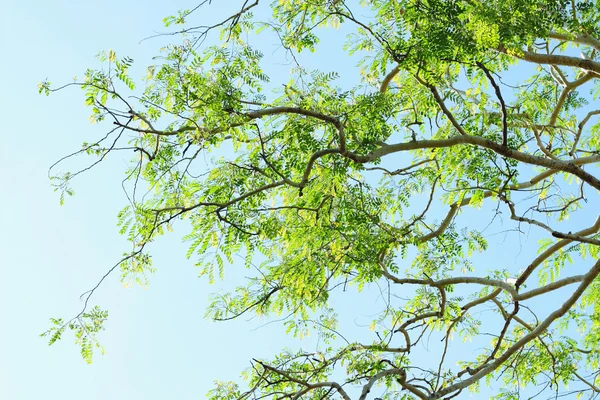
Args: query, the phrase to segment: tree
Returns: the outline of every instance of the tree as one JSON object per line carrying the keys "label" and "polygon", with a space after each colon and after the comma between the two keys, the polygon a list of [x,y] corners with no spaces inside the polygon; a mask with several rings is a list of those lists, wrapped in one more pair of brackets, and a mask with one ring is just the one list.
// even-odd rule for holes
{"label": "tree", "polygon": [[[182,40],[165,48],[157,64],[148,67],[143,90],[138,92],[128,71],[133,61],[110,52],[99,56],[106,68],[87,71],[84,79],[56,89],[44,81],[39,88],[45,94],[73,85],[83,88],[93,122],[106,122],[111,128],[103,138],[84,144],[80,152],[95,156],[94,166],[116,151],[134,153],[126,174],[129,204],[118,215],[118,225],[133,247],[107,274],[120,269],[123,279],[140,281],[153,270],[146,246],[183,219],[190,228],[188,253],[212,283],[239,254],[255,275],[230,294],[213,298],[207,315],[219,321],[251,314],[284,316],[288,332],[317,331],[327,347],[320,352],[284,351],[272,360],[252,360],[246,389],[235,383],[219,383],[211,393],[211,399],[282,398],[370,398],[378,389],[384,398],[450,400],[495,378],[504,386],[495,398],[514,399],[526,387],[536,389],[531,393],[594,396],[600,392],[599,368],[600,272],[597,203],[600,128],[594,103],[600,91],[600,2],[589,0],[450,0],[280,0],[268,5],[248,0],[233,6],[229,18],[197,26],[199,10],[212,6],[205,0],[196,7],[163,20]],[[330,308],[330,296],[357,296],[380,285],[387,306],[373,320],[370,342],[360,342],[337,330],[336,311]],[[46,334],[52,343],[70,328],[89,362],[107,312],[87,304],[104,278],[85,295],[85,309],[68,322],[58,318]],[[320,70],[303,67],[301,61],[324,56],[318,42],[326,35],[347,51],[349,63],[359,59],[359,68],[344,67],[345,60]],[[526,249],[539,252],[513,266],[495,267],[494,262],[500,251],[515,258],[524,248],[487,243],[493,229],[504,231],[507,237],[521,236]],[[262,43],[276,41],[292,67],[285,81],[271,82],[266,70],[275,63],[259,50]],[[70,182],[84,170],[54,176],[57,191],[71,195]],[[474,341],[455,366],[446,354],[462,345],[458,339]],[[414,349],[422,342],[432,343],[427,358]]]}

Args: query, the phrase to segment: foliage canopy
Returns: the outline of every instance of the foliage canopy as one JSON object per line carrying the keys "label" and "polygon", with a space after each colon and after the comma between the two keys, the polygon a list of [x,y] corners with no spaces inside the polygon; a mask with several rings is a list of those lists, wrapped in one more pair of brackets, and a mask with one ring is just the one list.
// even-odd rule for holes
{"label": "foliage canopy", "polygon": [[[134,247],[112,270],[121,270],[123,280],[141,281],[153,270],[146,246],[180,220],[188,221],[189,256],[212,283],[239,254],[256,274],[230,294],[213,297],[207,314],[217,321],[253,314],[286,316],[287,330],[301,335],[305,329],[316,330],[325,344],[319,353],[284,351],[272,360],[254,360],[247,374],[247,387],[221,382],[210,392],[211,399],[288,398],[365,398],[435,399],[459,397],[494,378],[503,382],[495,398],[514,399],[527,386],[544,396],[557,393],[591,397],[599,392],[600,246],[598,211],[600,125],[595,101],[600,91],[600,2],[591,0],[276,0],[269,5],[250,0],[230,5],[230,17],[196,26],[201,10],[215,6],[204,0],[195,8],[163,20],[182,40],[164,48],[155,65],[149,66],[140,91],[128,73],[133,61],[111,52],[99,56],[106,67],[87,71],[84,80],[67,85],[82,87],[93,122],[104,122],[112,127],[104,138],[83,144],[81,151],[97,158],[95,165],[114,152],[134,153],[127,175],[129,204],[119,214],[118,225]],[[330,296],[355,296],[378,285],[386,302],[374,321],[371,342],[357,342],[337,330],[336,312],[330,308]],[[87,305],[97,287],[86,293],[86,308],[72,320],[56,319],[48,334],[51,344],[71,329],[89,362],[107,312]],[[494,228],[515,236],[531,230],[521,241],[538,253],[517,258],[522,248],[487,243]],[[264,42],[277,42],[288,63],[283,81],[266,72],[275,61],[260,51]],[[316,70],[302,63],[325,56],[320,40],[326,38],[336,50],[344,48],[349,58]],[[79,172],[55,175],[56,188],[64,195]],[[500,253],[518,260],[514,266],[494,266]],[[426,358],[415,349],[418,342],[435,342]],[[468,347],[451,363],[446,354],[462,346]],[[48,94],[59,89],[43,81],[39,91]]]}

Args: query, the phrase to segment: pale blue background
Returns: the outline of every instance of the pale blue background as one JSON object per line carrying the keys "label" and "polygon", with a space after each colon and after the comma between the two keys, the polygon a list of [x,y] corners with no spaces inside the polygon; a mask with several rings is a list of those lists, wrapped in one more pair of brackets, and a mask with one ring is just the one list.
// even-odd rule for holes
{"label": "pale blue background", "polygon": [[0,116],[0,168],[2,183],[0,208],[0,399],[182,399],[203,398],[213,379],[234,379],[252,356],[268,355],[274,351],[272,336],[275,326],[254,330],[259,324],[214,324],[202,319],[208,293],[217,290],[196,277],[197,272],[185,258],[184,247],[175,236],[168,236],[156,247],[155,265],[159,267],[147,292],[137,287],[123,290],[116,274],[104,284],[92,302],[110,310],[108,329],[100,336],[109,354],[96,357],[91,367],[83,362],[70,336],[50,348],[38,335],[49,327],[48,318],[75,315],[80,308],[79,294],[92,286],[129,246],[116,230],[116,213],[125,203],[120,186],[121,172],[129,155],[113,158],[107,165],[88,174],[75,184],[77,194],[61,208],[46,175],[47,169],[57,158],[79,147],[82,142],[102,133],[107,126],[90,126],[80,89],[69,90],[47,98],[37,94],[36,83],[48,77],[54,83],[69,82],[74,75],[82,76],[86,68],[97,65],[94,56],[98,51],[112,48],[120,54],[134,57],[138,66],[147,65],[161,43],[160,39],[137,44],[140,40],[161,28],[161,18],[196,2],[129,1],[77,2],[73,1],[0,1]]}
{"label": "pale blue background", "polygon": [[[287,345],[315,350],[317,345],[314,338],[299,344],[282,335],[282,329],[277,323],[263,326],[266,321],[236,322],[216,324],[203,319],[207,295],[220,289],[196,278],[197,272],[185,257],[186,248],[178,239],[185,229],[164,237],[152,246],[158,272],[152,276],[149,290],[137,287],[122,289],[117,274],[108,279],[91,301],[110,311],[107,329],[100,337],[108,352],[106,356],[97,355],[92,366],[84,364],[70,336],[50,348],[38,335],[49,327],[48,318],[75,315],[81,306],[77,296],[97,283],[98,278],[130,247],[116,230],[116,214],[126,201],[119,185],[129,155],[116,156],[75,182],[76,195],[60,207],[47,179],[47,168],[61,156],[105,132],[106,126],[90,125],[81,90],[72,89],[46,97],[37,94],[36,83],[47,78],[55,84],[68,83],[74,75],[82,76],[86,68],[98,65],[93,56],[101,50],[114,49],[119,56],[129,55],[135,59],[136,68],[148,65],[165,38],[138,42],[161,28],[161,19],[179,9],[194,7],[198,0],[178,1],[176,5],[163,1],[122,1],[110,0],[99,2],[3,0],[0,4],[0,168],[2,183],[0,206],[0,399],[202,399],[214,379],[236,379],[252,357],[268,357]],[[373,292],[333,303],[353,315],[342,323],[347,327],[358,327],[352,339],[373,339],[368,329],[377,293]],[[514,259],[502,257],[502,245],[492,267],[521,268],[536,250],[524,248]],[[498,235],[489,239],[496,244],[518,246],[518,239]],[[226,276],[235,278],[247,272],[240,267],[228,269]],[[326,72],[328,62],[337,56],[331,48],[323,62]],[[217,2],[208,10],[217,11],[221,2]],[[202,14],[203,20],[210,20],[210,15]],[[273,78],[277,84],[286,80]]]}
{"label": "pale blue background", "polygon": [[[0,208],[0,399],[190,399],[203,398],[214,379],[235,380],[253,357],[269,357],[288,344],[297,347],[278,324],[263,325],[268,321],[235,322],[218,324],[203,320],[207,295],[220,289],[196,277],[198,272],[185,257],[186,246],[180,243],[179,236],[188,232],[183,229],[162,239],[152,247],[156,272],[147,291],[136,287],[123,289],[116,274],[106,281],[91,301],[110,311],[107,329],[100,337],[107,350],[107,355],[96,354],[93,365],[85,365],[70,335],[51,347],[38,335],[49,328],[49,317],[70,317],[80,311],[79,295],[92,286],[129,246],[116,230],[116,214],[126,201],[119,185],[129,154],[118,155],[74,182],[75,194],[60,208],[57,195],[50,187],[46,169],[57,159],[105,132],[106,125],[90,125],[82,91],[75,88],[46,97],[37,94],[36,84],[47,78],[56,85],[69,82],[88,68],[100,66],[93,56],[102,50],[114,49],[119,56],[129,55],[136,60],[132,76],[137,77],[166,40],[161,38],[138,43],[162,28],[162,18],[180,9],[194,7],[197,1],[108,1],[98,2],[7,0],[0,2],[0,93],[0,168],[2,183]],[[315,350],[314,339],[299,344]],[[228,270],[228,277],[235,277],[236,270]],[[218,13],[218,3],[208,10]],[[368,326],[371,317],[359,321]],[[199,16],[209,21],[209,14]],[[238,268],[239,275],[248,274]]]}

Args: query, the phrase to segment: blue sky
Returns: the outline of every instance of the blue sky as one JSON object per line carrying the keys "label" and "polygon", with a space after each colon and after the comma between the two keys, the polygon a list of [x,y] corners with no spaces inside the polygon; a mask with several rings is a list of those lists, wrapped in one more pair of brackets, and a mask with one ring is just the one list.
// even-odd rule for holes
{"label": "blue sky", "polygon": [[3,121],[0,154],[3,188],[0,200],[0,272],[0,296],[2,319],[0,334],[0,398],[5,399],[127,399],[202,398],[214,379],[235,378],[251,357],[271,354],[278,342],[261,340],[280,330],[273,325],[254,331],[261,323],[215,324],[203,319],[207,295],[217,289],[197,277],[197,272],[185,257],[185,248],[175,235],[165,237],[155,249],[157,271],[147,291],[137,287],[123,289],[116,274],[104,284],[93,301],[110,311],[107,329],[101,336],[108,355],[96,357],[92,366],[84,363],[70,337],[51,347],[38,335],[48,328],[48,318],[74,315],[80,309],[79,294],[91,287],[129,246],[116,230],[116,213],[126,203],[119,184],[126,160],[116,157],[75,184],[77,194],[60,207],[57,194],[51,190],[47,176],[47,168],[61,156],[79,147],[82,142],[102,133],[105,127],[90,125],[80,89],[68,90],[47,98],[37,94],[36,83],[46,78],[56,83],[67,82],[95,64],[94,55],[101,50],[114,49],[120,55],[131,55],[139,66],[147,65],[161,43],[160,39],[137,43],[161,27],[161,18],[187,6],[186,2],[132,1],[79,2],[65,1],[7,1],[0,2],[0,48],[3,58],[0,68],[3,95],[0,99]]}
{"label": "blue sky", "polygon": [[[109,278],[93,298],[93,302],[110,311],[107,330],[100,335],[108,355],[95,357],[93,365],[85,365],[69,335],[51,348],[38,335],[49,327],[48,318],[75,315],[83,305],[78,301],[79,295],[92,286],[129,246],[117,233],[116,214],[126,202],[119,183],[127,161],[125,155],[114,157],[76,181],[74,187],[76,194],[61,207],[47,177],[47,168],[61,156],[78,148],[82,142],[103,134],[106,126],[90,125],[82,92],[76,89],[60,92],[47,98],[37,94],[36,84],[46,78],[56,84],[69,82],[74,75],[82,76],[86,68],[97,65],[94,56],[98,51],[112,49],[120,56],[131,55],[137,68],[147,65],[166,39],[162,38],[138,42],[161,28],[161,19],[181,8],[193,7],[197,1],[178,1],[176,5],[161,1],[117,1],[89,2],[24,0],[4,0],[0,5],[0,66],[2,129],[0,148],[0,170],[4,181],[0,201],[0,299],[2,318],[0,333],[0,399],[129,399],[202,398],[214,379],[236,379],[252,357],[268,357],[287,345],[315,348],[314,338],[299,344],[283,334],[280,325],[257,320],[216,324],[203,319],[208,294],[219,289],[196,277],[198,272],[185,257],[186,246],[179,240],[185,229],[163,238],[153,245],[154,264],[157,269],[147,290],[135,287],[124,289],[118,280],[118,274]],[[344,322],[348,326],[368,326],[370,322],[368,303],[377,297],[371,293],[337,305],[353,310],[353,317]],[[502,245],[494,261],[501,266],[522,263],[534,252],[526,248],[515,258],[508,259],[501,255]],[[492,239],[497,244],[518,245],[518,239],[500,237]],[[236,276],[235,265],[225,275]]]}
{"label": "blue sky", "polygon": [[[46,78],[55,84],[67,83],[90,67],[98,66],[94,56],[101,50],[113,49],[120,56],[128,55],[135,59],[134,70],[147,66],[165,40],[161,38],[139,42],[162,28],[161,18],[195,5],[195,1],[180,1],[175,5],[160,1],[115,1],[94,2],[7,0],[0,2],[0,50],[3,55],[0,71],[3,95],[0,99],[3,120],[0,150],[0,169],[4,183],[0,203],[0,272],[0,298],[3,327],[0,331],[0,399],[111,399],[201,399],[216,379],[225,380],[236,379],[252,357],[269,357],[287,345],[315,347],[314,337],[299,344],[283,334],[284,327],[258,320],[217,324],[203,319],[208,295],[220,289],[198,278],[192,261],[185,259],[186,246],[178,240],[185,230],[163,237],[153,248],[154,264],[158,269],[146,291],[136,286],[124,289],[115,274],[108,279],[91,301],[110,311],[107,329],[99,336],[107,351],[105,356],[96,355],[93,365],[86,365],[69,335],[51,347],[38,335],[49,328],[49,317],[70,317],[80,310],[79,294],[93,286],[129,245],[116,229],[116,215],[126,202],[120,184],[127,160],[125,155],[114,157],[76,181],[74,187],[76,194],[61,208],[58,195],[52,191],[47,175],[48,167],[62,156],[79,148],[82,142],[103,134],[107,126],[90,125],[82,91],[75,88],[46,97],[38,94],[36,84]],[[351,322],[368,326],[371,318],[357,313]]]}

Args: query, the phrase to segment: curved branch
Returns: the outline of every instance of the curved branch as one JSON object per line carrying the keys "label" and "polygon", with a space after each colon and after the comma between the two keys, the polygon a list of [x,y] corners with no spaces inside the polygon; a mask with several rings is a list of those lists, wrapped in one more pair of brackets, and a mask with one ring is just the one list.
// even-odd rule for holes
{"label": "curved branch", "polygon": [[400,66],[398,65],[388,73],[384,78],[381,84],[380,90],[380,93],[384,93],[387,91],[390,84],[394,77],[398,74],[400,70]]}
{"label": "curved branch", "polygon": [[552,65],[559,65],[573,67],[594,72],[596,76],[600,75],[600,62],[576,57],[550,54],[541,54],[523,50],[518,53],[514,52],[509,52],[502,44],[498,49],[499,52],[513,56],[521,59],[527,61],[539,64]]}
{"label": "curved branch", "polygon": [[562,306],[553,312],[534,329],[528,334],[524,336],[516,342],[501,355],[492,362],[482,367],[470,377],[449,386],[429,397],[432,399],[439,399],[443,396],[458,390],[463,389],[471,385],[495,370],[528,343],[538,337],[556,320],[566,314],[579,299],[591,283],[600,273],[600,261],[597,261],[595,265],[584,275],[584,279],[570,297],[564,302]]}
{"label": "curved branch", "polygon": [[435,281],[430,279],[402,278],[397,277],[388,272],[386,268],[382,268],[382,274],[391,281],[396,284],[411,284],[424,285],[432,287],[442,287],[457,284],[473,284],[496,287],[504,290],[510,294],[513,298],[517,299],[519,295],[518,294],[512,285],[504,281],[495,279],[479,277],[467,277],[469,276],[446,278]]}
{"label": "curved branch", "polygon": [[[562,239],[547,249],[541,254],[526,268],[524,272],[520,275],[515,284],[515,288],[518,290],[519,288],[539,265],[553,254],[562,248],[574,241],[570,239]],[[596,233],[600,230],[600,215],[594,224],[590,227],[580,231],[574,233],[575,236],[587,236]]]}
{"label": "curved branch", "polygon": [[300,385],[305,386],[305,389],[297,393],[293,398],[296,399],[311,390],[322,387],[330,387],[335,388],[344,400],[351,400],[350,396],[345,391],[338,383],[334,382],[321,382],[312,384],[292,376],[288,373],[277,368],[273,367],[258,360],[254,359],[254,361],[261,365],[265,369],[275,373],[287,379],[288,381],[296,383]]}
{"label": "curved branch", "polygon": [[426,394],[412,385],[406,383],[406,371],[401,368],[391,368],[393,369],[385,370],[381,371],[371,377],[367,383],[363,387],[359,400],[365,400],[373,385],[380,379],[386,376],[391,375],[398,375],[399,377],[398,381],[402,387],[408,390],[422,399],[427,399],[427,394]]}
{"label": "curved branch", "polygon": [[584,75],[572,82],[568,82],[562,91],[560,96],[550,117],[548,124],[552,126],[556,124],[556,121],[564,103],[571,92],[578,87],[584,84],[593,78],[594,78],[594,75],[590,73],[585,73]]}
{"label": "curved branch", "polygon": [[595,111],[590,111],[586,116],[578,125],[578,129],[576,133],[575,137],[571,150],[569,154],[572,156],[574,155],[576,149],[580,139],[584,127],[592,116],[600,114],[600,110],[593,110]]}
{"label": "curved branch", "polygon": [[444,114],[448,119],[454,127],[460,134],[465,136],[468,135],[460,123],[456,120],[454,116],[445,104],[436,87],[433,85],[423,80],[419,77],[415,76],[418,82],[427,87],[431,92],[436,102]]}
{"label": "curved branch", "polygon": [[538,288],[523,293],[516,296],[516,300],[525,300],[556,290],[560,288],[574,283],[583,281],[585,279],[585,275],[576,275],[578,276],[573,276],[559,280]]}
{"label": "curved branch", "polygon": [[422,236],[417,239],[418,243],[423,243],[428,241],[439,236],[447,229],[462,203],[463,202],[459,203],[455,203],[451,205],[447,215],[441,223],[438,228],[428,234]]}
{"label": "curved branch", "polygon": [[[549,159],[545,157],[541,157],[504,147],[500,144],[482,137],[467,135],[460,135],[445,139],[438,139],[414,141],[387,145],[381,147],[364,156],[357,155],[352,153],[347,156],[357,162],[362,163],[370,162],[381,158],[387,155],[398,152],[422,149],[435,148],[443,148],[466,144],[488,149],[500,155],[531,165],[535,165],[547,168],[553,170],[562,171],[576,176],[596,189],[600,190],[600,179],[599,179],[580,168],[575,160],[562,161]],[[594,162],[600,161],[600,157],[592,155]]]}
{"label": "curved branch", "polygon": [[248,118],[255,119],[261,118],[265,116],[277,115],[282,114],[296,114],[310,117],[318,119],[332,124],[336,126],[340,125],[340,121],[336,118],[315,111],[303,109],[298,107],[281,106],[279,107],[275,107],[258,110],[251,111],[245,114]]}
{"label": "curved branch", "polygon": [[477,66],[482,69],[495,90],[496,95],[500,103],[502,112],[502,125],[503,123],[502,132],[502,145],[506,147],[508,143],[507,141],[508,135],[508,131],[507,114],[506,105],[499,86],[498,85],[490,72],[484,64],[480,62],[476,62]]}
{"label": "curved branch", "polygon": [[592,47],[599,51],[600,51],[600,40],[592,36],[587,34],[577,35],[567,34],[555,32],[550,32],[548,36],[552,39],[563,41],[567,41],[575,43],[587,45]]}

